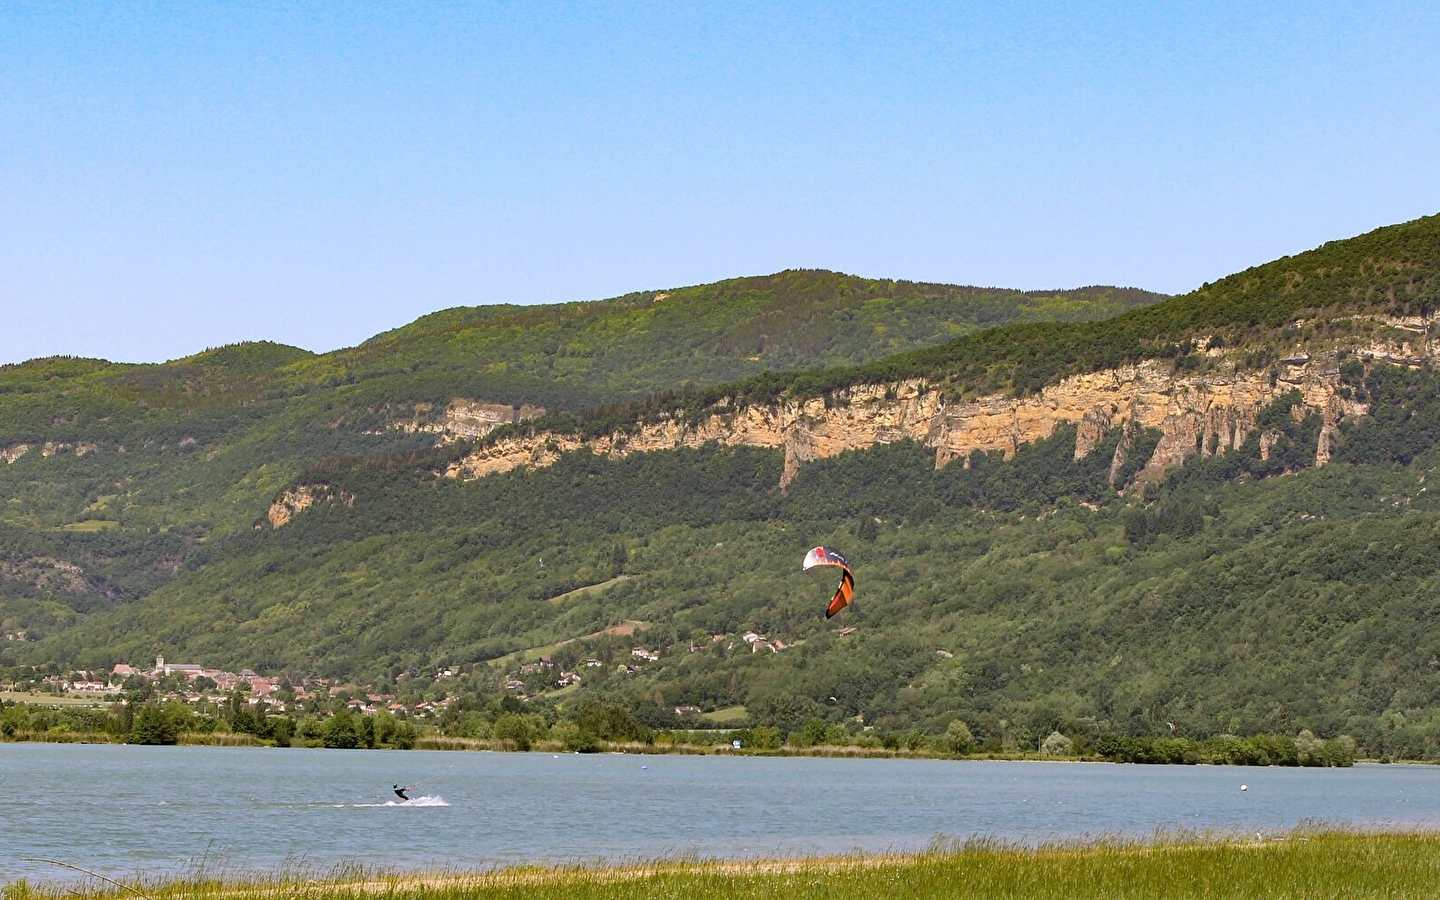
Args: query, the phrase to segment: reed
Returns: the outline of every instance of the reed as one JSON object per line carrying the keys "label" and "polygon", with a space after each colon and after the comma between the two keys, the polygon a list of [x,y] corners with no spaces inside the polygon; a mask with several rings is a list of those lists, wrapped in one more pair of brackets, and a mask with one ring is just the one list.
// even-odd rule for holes
{"label": "reed", "polygon": [[938,840],[926,851],[915,854],[731,861],[684,858],[605,866],[514,867],[477,872],[399,874],[346,865],[324,872],[292,872],[268,878],[232,879],[204,875],[117,887],[103,882],[33,887],[18,882],[3,888],[3,900],[49,900],[66,896],[103,900],[142,896],[157,900],[375,900],[643,900],[673,898],[692,900],[832,900],[881,897],[887,900],[999,900],[1053,897],[1114,900],[1165,898],[1432,898],[1440,895],[1440,832],[1303,831],[1265,839],[1186,835],[1137,840],[1115,838],[1031,847],[984,839],[961,842]]}

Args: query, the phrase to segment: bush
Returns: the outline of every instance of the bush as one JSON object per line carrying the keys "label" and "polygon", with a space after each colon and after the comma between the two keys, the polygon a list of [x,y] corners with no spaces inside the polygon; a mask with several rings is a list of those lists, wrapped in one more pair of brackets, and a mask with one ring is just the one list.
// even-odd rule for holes
{"label": "bush", "polygon": [[975,742],[972,734],[967,724],[958,718],[950,722],[946,729],[941,741],[944,751],[956,755],[964,755],[969,753],[975,748]]}
{"label": "bush", "polygon": [[1073,740],[1057,731],[1053,731],[1041,742],[1040,751],[1043,755],[1054,756],[1066,756],[1071,755],[1073,748]]}

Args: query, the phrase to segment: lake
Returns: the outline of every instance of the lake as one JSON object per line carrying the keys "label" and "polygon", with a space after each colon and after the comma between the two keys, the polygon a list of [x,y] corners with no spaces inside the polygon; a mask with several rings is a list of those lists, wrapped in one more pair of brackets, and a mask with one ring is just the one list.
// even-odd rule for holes
{"label": "lake", "polygon": [[[0,885],[23,878],[35,882],[74,881],[80,873],[20,857],[48,857],[117,878],[205,871],[230,875],[288,869],[326,870],[348,862],[395,870],[470,869],[525,862],[622,861],[664,856],[747,857],[921,849],[936,838],[990,837],[1020,842],[1108,835],[1150,836],[1158,831],[1276,832],[1304,824],[1440,827],[1440,767],[1366,765],[1337,770],[1072,763],[602,755],[30,744],[0,744]],[[404,804],[389,790],[394,782],[417,785]]]}

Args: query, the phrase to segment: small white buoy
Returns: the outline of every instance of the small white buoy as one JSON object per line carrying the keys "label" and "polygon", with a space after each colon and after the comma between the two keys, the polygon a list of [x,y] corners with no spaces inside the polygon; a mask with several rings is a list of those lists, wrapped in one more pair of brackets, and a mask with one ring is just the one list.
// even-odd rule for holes
{"label": "small white buoy", "polygon": [[644,770],[648,769],[648,765],[643,765],[642,764],[641,769]]}
{"label": "small white buoy", "polygon": [[1240,787],[1241,792],[1247,792],[1248,790],[1248,785],[1243,783]]}

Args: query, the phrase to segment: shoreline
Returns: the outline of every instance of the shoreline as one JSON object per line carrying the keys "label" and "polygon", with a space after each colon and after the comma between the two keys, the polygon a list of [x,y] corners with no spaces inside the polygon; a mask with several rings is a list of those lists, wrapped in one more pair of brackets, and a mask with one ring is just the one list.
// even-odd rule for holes
{"label": "shoreline", "polygon": [[[448,737],[430,734],[417,740],[413,747],[329,748],[312,742],[282,746],[244,734],[220,734],[184,733],[175,744],[155,746],[314,750],[354,750],[398,752],[483,752],[527,754],[670,756],[708,756],[746,758],[813,758],[927,761],[972,761],[1090,763],[1125,765],[1233,766],[1240,768],[1346,768],[1350,766],[1298,766],[1291,764],[1196,761],[1192,762],[1134,762],[1093,755],[1062,755],[1028,751],[978,752],[958,755],[919,750],[830,745],[771,749],[737,749],[725,744],[648,744],[637,742],[612,743],[588,752],[568,749],[559,741],[542,741],[527,749],[517,749],[503,740]],[[51,744],[151,746],[101,733],[57,732],[12,736],[0,735],[0,744]],[[1349,765],[1438,765],[1438,761],[1422,759],[1388,759],[1356,757]]]}
{"label": "shoreline", "polygon": [[1316,826],[1295,829],[1267,837],[1224,833],[1163,833],[1144,838],[1104,837],[1025,844],[992,838],[936,839],[928,849],[916,852],[758,858],[664,858],[626,862],[511,865],[464,871],[395,872],[353,864],[280,874],[242,873],[227,877],[204,872],[130,883],[76,867],[75,879],[38,884],[0,882],[5,900],[49,900],[74,896],[94,900],[139,896],[153,900],[304,897],[321,900],[376,897],[445,900],[468,898],[634,898],[686,896],[702,900],[783,895],[824,900],[885,895],[893,899],[1034,897],[1038,892],[1069,897],[1426,897],[1440,894],[1440,830]]}

